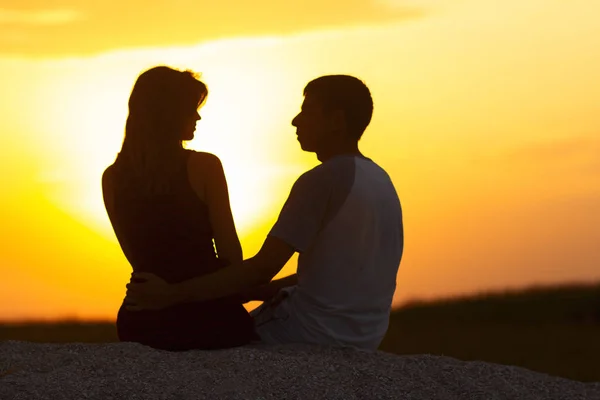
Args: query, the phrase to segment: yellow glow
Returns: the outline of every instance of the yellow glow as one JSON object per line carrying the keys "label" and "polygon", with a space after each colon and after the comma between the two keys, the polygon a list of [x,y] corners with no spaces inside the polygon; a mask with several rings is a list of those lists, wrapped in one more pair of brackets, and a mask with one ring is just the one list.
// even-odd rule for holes
{"label": "yellow glow", "polygon": [[[40,179],[57,187],[48,193],[59,207],[85,221],[112,239],[114,236],[108,222],[103,204],[99,180],[103,171],[114,159],[121,146],[127,112],[127,100],[137,74],[154,64],[137,62],[144,67],[135,70],[124,67],[98,73],[79,69],[77,64],[65,63],[62,75],[54,76],[39,87],[37,101],[44,111],[34,116],[41,127],[43,147],[54,153],[48,156],[57,160],[55,167],[43,173]],[[268,90],[260,86],[279,73],[266,63],[250,64],[225,68],[209,62],[197,70],[209,87],[209,97],[201,112],[202,120],[197,123],[196,138],[185,146],[200,151],[208,151],[218,155],[222,160],[227,176],[233,213],[239,230],[243,234],[265,218],[265,213],[279,206],[283,195],[272,196],[275,188],[297,171],[301,172],[304,167],[300,165],[289,167],[276,164],[277,156],[270,153],[274,150],[265,145],[273,121],[268,120],[272,112],[281,112],[281,99],[292,90],[283,80]],[[152,53],[151,58],[161,59],[155,64],[165,64],[177,67],[194,69],[194,63],[186,65],[180,61],[190,55],[188,50],[172,50]],[[58,92],[62,101],[53,100]],[[291,121],[293,113],[286,117]]]}
{"label": "yellow glow", "polygon": [[[18,1],[6,6],[13,21],[0,40],[0,71],[3,81],[0,115],[0,216],[3,229],[0,233],[0,318],[76,316],[114,318],[131,271],[119,249],[102,204],[100,177],[121,147],[130,91],[138,73],[159,63],[199,71],[210,92],[190,148],[215,153],[222,159],[229,185],[232,208],[246,257],[255,254],[276,218],[296,177],[318,163],[314,156],[300,151],[290,121],[299,110],[304,84],[321,74],[346,73],[362,77],[371,89],[376,104],[373,120],[360,144],[364,152],[387,170],[398,189],[405,213],[406,249],[398,277],[396,305],[412,298],[434,297],[533,284],[599,279],[600,210],[600,108],[600,42],[600,3],[590,0],[456,1],[421,0],[332,3],[321,21],[287,3],[268,0],[290,19],[267,19],[253,2],[225,25],[215,16],[230,15],[231,9],[217,5],[209,11],[192,7],[184,18],[163,18],[172,8],[145,9],[147,20],[134,21],[117,35],[105,35],[105,22],[113,18],[113,2],[72,11],[86,26],[54,18],[51,33],[33,6],[21,14]],[[246,20],[264,23],[260,31],[243,24]],[[338,6],[349,7],[349,15],[337,13]],[[294,260],[279,275],[293,272]],[[320,8],[321,2],[310,0],[307,7]],[[414,13],[403,11],[406,5],[419,9]],[[156,29],[165,19],[169,29]],[[132,10],[140,4],[126,3]]]}

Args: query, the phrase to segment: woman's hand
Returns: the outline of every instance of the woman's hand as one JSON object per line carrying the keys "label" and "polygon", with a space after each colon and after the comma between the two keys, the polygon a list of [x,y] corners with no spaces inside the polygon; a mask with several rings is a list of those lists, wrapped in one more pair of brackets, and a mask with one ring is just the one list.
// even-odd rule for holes
{"label": "woman's hand", "polygon": [[[160,310],[181,302],[181,294],[176,291],[176,286],[169,284],[161,278],[153,273],[132,273],[132,282],[126,285],[127,289],[125,300],[125,306],[128,311],[155,310]],[[134,280],[142,281],[144,282],[134,282]]]}

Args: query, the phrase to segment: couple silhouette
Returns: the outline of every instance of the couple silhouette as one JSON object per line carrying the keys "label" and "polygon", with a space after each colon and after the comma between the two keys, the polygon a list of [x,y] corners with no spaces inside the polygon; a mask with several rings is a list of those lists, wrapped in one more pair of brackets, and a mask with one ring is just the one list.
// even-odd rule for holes
{"label": "couple silhouette", "polygon": [[[302,150],[316,153],[320,165],[302,174],[294,184],[276,222],[256,255],[244,261],[231,210],[226,180],[220,159],[212,154],[184,149],[183,142],[193,139],[200,108],[207,99],[208,89],[195,73],[161,66],[142,72],[131,91],[123,145],[114,163],[105,170],[102,179],[104,203],[118,241],[133,270],[126,296],[117,314],[118,338],[170,351],[226,348],[257,342],[269,344],[302,343],[377,349],[386,332],[404,241],[401,205],[388,173],[359,151],[358,142],[371,120],[373,103],[369,89],[360,79],[345,75],[330,75],[317,78],[306,85],[300,113],[291,120]],[[272,280],[295,252],[299,253],[297,274],[278,280]],[[264,302],[249,314],[242,304],[254,300]]]}

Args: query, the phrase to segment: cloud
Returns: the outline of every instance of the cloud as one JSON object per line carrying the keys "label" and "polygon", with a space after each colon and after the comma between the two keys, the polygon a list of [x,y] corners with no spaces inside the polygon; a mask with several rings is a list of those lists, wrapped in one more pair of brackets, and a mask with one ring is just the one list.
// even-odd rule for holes
{"label": "cloud", "polygon": [[582,136],[572,138],[553,141],[524,146],[511,153],[513,157],[520,159],[546,161],[557,161],[590,156],[600,154],[600,141],[591,137]]}
{"label": "cloud", "polygon": [[506,152],[507,160],[518,165],[523,166],[529,165],[538,168],[543,166],[545,170],[551,170],[564,173],[576,172],[597,178],[600,176],[600,142],[599,135],[589,135],[555,140],[522,146],[507,153]]}
{"label": "cloud", "polygon": [[393,9],[401,9],[416,8],[424,10],[436,10],[447,9],[450,7],[454,7],[470,0],[401,0],[372,0],[382,6],[387,7]]}
{"label": "cloud", "polygon": [[9,26],[27,29],[19,35],[28,39],[16,41],[0,37],[0,55],[23,57],[57,57],[90,55],[112,50],[151,47],[182,46],[208,41],[231,38],[285,35],[325,30],[388,25],[419,18],[423,15],[422,9],[412,6],[390,6],[374,0],[256,0],[252,1],[224,0],[217,2],[205,0],[180,0],[176,2],[134,0],[130,1],[112,0],[82,2],[78,0],[62,0],[60,10],[48,11],[44,0],[22,0],[23,7],[29,7],[28,11],[2,10],[0,14],[0,27]]}
{"label": "cloud", "polygon": [[448,0],[374,0],[378,3],[384,6],[395,8],[418,7],[424,7],[439,6],[448,3]]}
{"label": "cloud", "polygon": [[0,7],[0,25],[39,26],[49,26],[66,24],[84,19],[84,15],[80,12],[69,9],[21,10],[1,9]]}

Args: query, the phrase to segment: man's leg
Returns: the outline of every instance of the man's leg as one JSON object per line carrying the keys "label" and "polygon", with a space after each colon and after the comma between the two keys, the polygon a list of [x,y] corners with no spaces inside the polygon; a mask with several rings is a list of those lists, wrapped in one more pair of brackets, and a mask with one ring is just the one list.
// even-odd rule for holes
{"label": "man's leg", "polygon": [[274,313],[276,305],[273,301],[276,298],[272,298],[271,300],[263,302],[262,304],[250,312],[250,314],[254,320],[255,327],[258,327],[274,319],[275,318]]}
{"label": "man's leg", "polygon": [[287,291],[280,291],[277,295],[270,300],[266,301],[250,313],[254,320],[255,332],[259,335],[262,342],[269,344],[278,344],[291,342],[285,333],[287,329],[284,325],[287,319],[286,312],[278,308],[284,299],[290,295]]}

